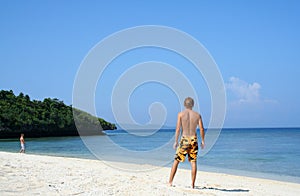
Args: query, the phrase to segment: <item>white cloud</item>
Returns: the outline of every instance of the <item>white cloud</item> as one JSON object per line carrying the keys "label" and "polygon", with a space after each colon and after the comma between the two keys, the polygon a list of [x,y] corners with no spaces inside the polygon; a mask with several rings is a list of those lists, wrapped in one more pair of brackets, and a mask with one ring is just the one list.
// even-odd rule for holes
{"label": "white cloud", "polygon": [[[226,85],[226,89],[230,91],[236,96],[238,104],[239,103],[253,103],[270,102],[270,100],[263,100],[261,97],[260,93],[261,85],[257,82],[252,83],[252,84],[242,80],[236,77],[232,77],[228,80],[230,81],[224,85]],[[271,101],[274,102],[276,101]]]}

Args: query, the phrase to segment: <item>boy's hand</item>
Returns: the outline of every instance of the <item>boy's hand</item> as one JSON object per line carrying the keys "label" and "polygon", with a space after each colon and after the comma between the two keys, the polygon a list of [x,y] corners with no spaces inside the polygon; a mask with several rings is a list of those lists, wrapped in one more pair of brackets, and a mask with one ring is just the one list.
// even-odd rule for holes
{"label": "boy's hand", "polygon": [[205,146],[205,144],[203,140],[201,143],[201,148],[202,150]]}
{"label": "boy's hand", "polygon": [[175,142],[173,146],[173,147],[175,150],[178,146],[178,142]]}

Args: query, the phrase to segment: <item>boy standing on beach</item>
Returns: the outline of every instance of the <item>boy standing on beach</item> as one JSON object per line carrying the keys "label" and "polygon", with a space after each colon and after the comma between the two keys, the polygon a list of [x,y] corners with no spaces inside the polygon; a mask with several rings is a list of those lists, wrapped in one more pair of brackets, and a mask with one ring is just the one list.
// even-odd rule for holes
{"label": "boy standing on beach", "polygon": [[[172,186],[173,180],[176,173],[179,162],[184,162],[186,155],[188,155],[188,159],[191,164],[192,170],[191,168],[192,185],[194,189],[197,170],[197,160],[198,146],[197,135],[196,130],[198,125],[200,129],[201,140],[202,138],[201,144],[201,148],[204,149],[204,136],[205,136],[202,119],[200,114],[192,110],[194,105],[194,101],[191,97],[187,97],[184,102],[185,110],[178,113],[178,115],[175,136],[175,142],[173,148],[175,149],[177,148],[174,162],[171,171],[169,181],[169,185]],[[182,131],[182,136],[178,147],[178,140],[180,132],[180,128]]]}
{"label": "boy standing on beach", "polygon": [[20,137],[20,144],[21,146],[20,153],[25,153],[25,145],[24,134],[22,133]]}

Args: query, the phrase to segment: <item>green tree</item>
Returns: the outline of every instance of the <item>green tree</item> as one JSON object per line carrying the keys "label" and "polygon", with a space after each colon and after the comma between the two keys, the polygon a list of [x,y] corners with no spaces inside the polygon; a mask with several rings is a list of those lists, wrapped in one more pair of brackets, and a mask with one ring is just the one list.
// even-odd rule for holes
{"label": "green tree", "polygon": [[102,130],[99,130],[99,123],[104,130],[111,130],[116,129],[115,124],[110,123],[100,118],[95,117],[83,111],[76,109],[72,109],[72,106],[68,106],[58,99],[45,98],[43,101],[33,100],[31,101],[29,96],[21,93],[17,96],[14,95],[13,91],[8,91],[2,90],[0,93],[0,138],[18,137],[21,132],[25,133],[27,137],[59,136],[73,136],[78,135],[73,116],[73,111],[75,115],[76,119],[81,130],[86,130],[86,135],[93,134],[102,134]]}

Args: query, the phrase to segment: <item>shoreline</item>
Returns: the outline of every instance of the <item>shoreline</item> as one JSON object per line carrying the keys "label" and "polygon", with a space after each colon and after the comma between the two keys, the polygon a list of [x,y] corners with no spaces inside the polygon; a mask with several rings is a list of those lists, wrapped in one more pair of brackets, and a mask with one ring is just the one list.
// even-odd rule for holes
{"label": "shoreline", "polygon": [[[205,172],[214,173],[226,174],[236,176],[241,176],[255,178],[270,180],[274,180],[276,181],[300,184],[300,177],[287,175],[283,174],[269,173],[258,172],[252,171],[241,170],[229,168],[224,168],[213,166],[203,164],[199,164],[201,165],[198,165],[198,170]],[[132,167],[136,170],[135,166],[131,166],[133,165],[137,165],[139,163],[136,163],[130,159],[132,161],[128,161],[124,162],[124,160],[118,161],[104,161],[100,159],[99,159],[92,154],[89,156],[83,157],[79,157],[75,155],[44,153],[38,154],[40,153],[26,153],[26,155],[48,156],[50,157],[71,158],[89,160],[97,160],[103,163],[104,162],[112,163],[112,167],[116,169],[120,169],[124,171],[128,171],[122,167],[127,164],[129,168]],[[173,162],[168,163],[170,164],[158,166],[160,165],[157,165],[149,164],[148,170],[150,171],[154,168],[158,168],[162,167],[167,168],[171,168]],[[178,168],[181,169],[190,171],[190,166],[187,160],[185,164],[181,163]],[[0,151],[1,152],[13,153],[17,153],[17,151]],[[146,168],[141,168],[144,169]],[[141,171],[136,171],[139,172]]]}
{"label": "shoreline", "polygon": [[[156,195],[181,195],[184,193],[188,195],[193,195],[197,194],[206,195],[232,195],[233,193],[247,195],[300,195],[300,184],[296,183],[257,178],[220,173],[209,172],[198,170],[195,189],[190,189],[190,171],[188,170],[179,168],[174,180],[174,187],[168,187],[167,184],[170,168],[161,167],[145,172],[132,172],[119,170],[110,166],[102,161],[97,160],[41,155],[0,152],[0,170],[1,174],[0,195],[17,195],[22,194],[29,195],[33,194],[60,195],[71,195],[75,194],[82,195],[143,195],[147,194]],[[123,166],[134,167],[140,166],[139,165],[124,163],[117,163]]]}

